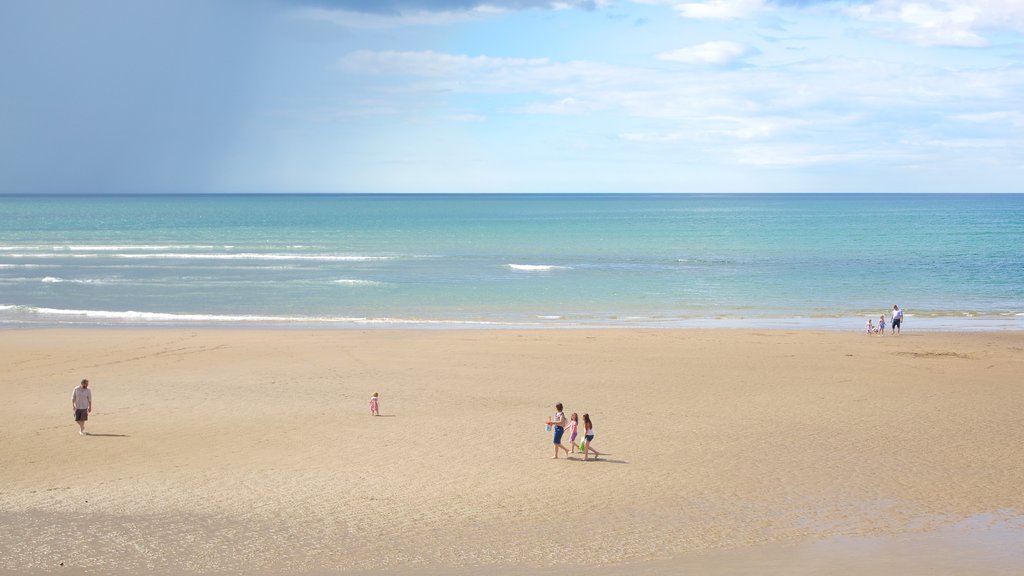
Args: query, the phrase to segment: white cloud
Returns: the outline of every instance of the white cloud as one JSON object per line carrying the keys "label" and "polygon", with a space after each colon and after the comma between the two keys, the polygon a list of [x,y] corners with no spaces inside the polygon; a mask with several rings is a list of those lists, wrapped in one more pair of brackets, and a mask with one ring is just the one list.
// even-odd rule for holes
{"label": "white cloud", "polygon": [[622,133],[617,136],[621,139],[627,141],[646,143],[665,143],[676,142],[684,139],[685,135],[681,132],[655,133],[634,132],[630,133]]}
{"label": "white cloud", "polygon": [[990,42],[983,36],[983,32],[1005,30],[1024,33],[1024,3],[1019,0],[922,0],[908,2],[904,0],[879,0],[874,3],[852,6],[847,9],[847,13],[864,21],[901,25],[900,29],[889,29],[878,31],[878,35],[891,39],[926,46],[986,47]]}
{"label": "white cloud", "polygon": [[591,101],[583,101],[576,98],[568,97],[554,102],[540,103],[533,103],[513,110],[524,113],[539,114],[569,115],[576,114],[584,114],[598,111],[606,107],[599,103]]}
{"label": "white cloud", "polygon": [[847,164],[883,161],[887,163],[905,161],[909,158],[904,154],[894,155],[889,151],[872,150],[874,151],[830,149],[824,148],[819,145],[797,144],[765,144],[767,145],[746,146],[735,149],[733,153],[737,162],[741,164],[763,167],[803,167],[821,165]]}
{"label": "white cloud", "polygon": [[684,17],[694,19],[738,19],[752,17],[766,8],[764,0],[708,0],[707,2],[685,3],[676,4],[674,8]]}
{"label": "white cloud", "polygon": [[464,114],[448,115],[446,119],[452,122],[461,123],[480,123],[486,121],[486,117],[481,115],[468,113]]}
{"label": "white cloud", "polygon": [[366,73],[375,73],[388,75],[399,74],[414,76],[452,76],[470,73],[477,74],[506,69],[534,68],[551,64],[548,58],[497,58],[485,56],[473,56],[441,53],[430,51],[378,51],[360,50],[348,54],[339,60],[338,65],[344,69]]}
{"label": "white cloud", "polygon": [[503,14],[503,9],[483,5],[468,10],[450,11],[433,11],[425,10],[405,11],[394,14],[379,14],[339,9],[305,8],[293,11],[292,15],[296,18],[330,23],[342,27],[358,29],[381,29],[411,26],[440,26],[468,22]]}
{"label": "white cloud", "polygon": [[976,113],[960,114],[953,116],[954,119],[967,122],[982,124],[996,124],[1010,126],[1016,128],[1024,128],[1024,113],[1014,110],[1012,111],[1001,111],[982,113]]}
{"label": "white cloud", "polygon": [[729,41],[714,41],[662,53],[655,56],[659,60],[679,62],[693,64],[706,64],[722,66],[732,64],[743,58],[758,53],[753,48],[741,43]]}
{"label": "white cloud", "polygon": [[556,62],[546,58],[502,58],[441,53],[429,51],[364,51],[348,53],[337,62],[338,68],[349,72],[387,77],[404,76],[418,80],[417,84],[407,84],[407,91],[450,91],[464,93],[537,93],[594,102],[600,99],[580,95],[600,94],[602,90],[611,89],[651,77],[651,72],[584,61]]}
{"label": "white cloud", "polygon": [[[704,151],[717,150],[738,163],[763,166],[806,166],[889,159],[927,164],[942,154],[922,156],[908,138],[920,143],[947,137],[966,122],[1024,122],[1020,112],[997,113],[992,110],[1014,110],[1013,102],[1024,101],[1024,68],[980,67],[959,69],[946,65],[835,57],[762,68],[723,69],[711,74],[699,67],[665,70],[656,68],[616,66],[586,61],[560,61],[543,58],[502,58],[430,52],[383,52],[357,51],[340,59],[338,68],[348,73],[389,79],[376,87],[380,106],[414,109],[426,102],[444,103],[449,94],[459,97],[457,102],[491,118],[504,114],[593,115],[587,131],[607,131],[624,143],[696,145]],[[886,152],[877,158],[866,152],[877,148]],[[527,104],[517,104],[508,97],[526,98]]]}

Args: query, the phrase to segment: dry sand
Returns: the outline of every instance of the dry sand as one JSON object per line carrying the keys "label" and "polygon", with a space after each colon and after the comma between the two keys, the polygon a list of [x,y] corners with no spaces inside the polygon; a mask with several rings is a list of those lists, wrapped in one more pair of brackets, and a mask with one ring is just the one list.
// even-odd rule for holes
{"label": "dry sand", "polygon": [[[1024,333],[953,333],[871,337],[851,333],[723,330],[371,331],[67,329],[0,331],[0,573],[267,573],[528,574],[1024,574]],[[595,447],[609,455],[598,461],[554,460],[544,422],[556,401],[595,419]],[[69,406],[71,390],[83,376],[91,379],[95,405],[86,437],[79,437]],[[382,417],[368,415],[368,398],[380,391]]]}

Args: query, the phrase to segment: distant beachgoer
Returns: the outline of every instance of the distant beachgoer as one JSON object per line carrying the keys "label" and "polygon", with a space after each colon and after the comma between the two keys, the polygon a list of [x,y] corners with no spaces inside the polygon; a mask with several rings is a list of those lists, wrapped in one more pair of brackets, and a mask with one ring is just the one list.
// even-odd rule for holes
{"label": "distant beachgoer", "polygon": [[588,413],[583,414],[584,426],[584,461],[587,461],[590,453],[594,453],[595,461],[600,454],[597,450],[591,447],[591,443],[594,437],[594,430],[593,425]]}
{"label": "distant beachgoer", "polygon": [[879,318],[878,329],[878,334],[884,336],[884,332],[886,327],[886,323],[884,314],[881,314]]}
{"label": "distant beachgoer", "polygon": [[91,391],[88,387],[90,382],[86,379],[83,379],[78,387],[74,388],[72,394],[72,402],[75,420],[78,424],[80,428],[80,435],[88,435],[84,428],[92,409],[92,395]]}
{"label": "distant beachgoer", "polygon": [[555,405],[556,411],[555,415],[546,423],[554,427],[554,433],[553,437],[554,451],[553,459],[557,459],[559,449],[564,450],[568,456],[568,450],[562,445],[561,441],[566,423],[563,406],[560,402]]}
{"label": "distant beachgoer", "polygon": [[371,415],[376,416],[380,416],[379,409],[379,396],[377,392],[374,392],[371,397],[369,403],[369,407]]}
{"label": "distant beachgoer", "polygon": [[577,446],[576,442],[578,426],[578,417],[577,413],[572,413],[568,424],[568,428],[570,433],[570,437],[571,453],[575,453]]}
{"label": "distant beachgoer", "polygon": [[866,334],[870,335],[874,333],[874,329],[871,318],[870,317],[867,321],[866,326]]}
{"label": "distant beachgoer", "polygon": [[892,313],[891,318],[891,327],[892,333],[898,334],[901,333],[901,323],[903,316],[903,311],[898,306],[894,304]]}

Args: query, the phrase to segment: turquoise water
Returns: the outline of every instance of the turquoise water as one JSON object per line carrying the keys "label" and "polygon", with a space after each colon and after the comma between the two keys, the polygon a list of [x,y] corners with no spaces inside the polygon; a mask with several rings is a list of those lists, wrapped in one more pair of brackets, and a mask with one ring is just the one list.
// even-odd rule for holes
{"label": "turquoise water", "polygon": [[400,325],[453,326],[801,326],[860,329],[866,319],[898,305],[907,310],[906,328],[957,329],[1021,328],[1024,311],[1024,195],[429,195],[121,196],[0,197],[0,324],[191,324],[347,326]]}

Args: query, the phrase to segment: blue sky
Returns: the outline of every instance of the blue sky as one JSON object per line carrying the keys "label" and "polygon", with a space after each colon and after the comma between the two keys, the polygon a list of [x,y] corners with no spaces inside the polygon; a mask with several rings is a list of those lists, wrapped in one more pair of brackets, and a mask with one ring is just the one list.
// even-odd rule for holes
{"label": "blue sky", "polygon": [[1019,0],[861,0],[846,2],[747,0],[385,0],[78,2],[41,1],[0,3],[0,193],[363,192],[1024,192],[1024,3]]}

